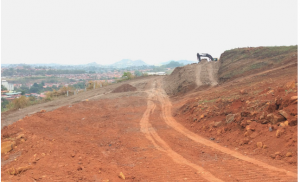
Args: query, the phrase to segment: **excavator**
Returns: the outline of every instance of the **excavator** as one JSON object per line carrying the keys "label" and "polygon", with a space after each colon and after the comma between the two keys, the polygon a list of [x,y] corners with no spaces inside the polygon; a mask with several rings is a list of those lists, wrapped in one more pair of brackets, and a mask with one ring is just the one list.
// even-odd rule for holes
{"label": "excavator", "polygon": [[202,54],[197,53],[197,58],[199,63],[201,61],[201,57],[205,57],[210,59],[210,61],[218,61],[218,59],[217,58],[213,58],[210,54],[206,53],[200,53]]}

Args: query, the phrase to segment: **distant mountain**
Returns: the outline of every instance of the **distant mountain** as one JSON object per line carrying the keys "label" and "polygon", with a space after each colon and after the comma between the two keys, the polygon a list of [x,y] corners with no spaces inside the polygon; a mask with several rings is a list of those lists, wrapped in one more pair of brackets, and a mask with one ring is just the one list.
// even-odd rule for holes
{"label": "distant mountain", "polygon": [[53,63],[36,63],[34,64],[28,64],[26,65],[39,66],[46,66],[51,67],[58,66],[61,64]]}
{"label": "distant mountain", "polygon": [[197,61],[182,60],[174,61],[176,60],[171,60],[169,61],[160,63],[163,65],[169,64],[171,61],[177,62],[185,65],[195,63],[197,63]]}
{"label": "distant mountain", "polygon": [[[81,67],[79,68],[88,67],[106,67],[123,68],[135,66],[139,66],[148,65],[148,64],[141,60],[135,60],[135,61],[128,59],[122,59],[122,60],[112,64],[108,65],[102,65],[95,62],[87,63],[88,64],[70,65],[66,65],[53,63],[49,63],[45,64],[46,63],[28,64],[23,64],[24,65],[29,65],[37,67],[38,66],[56,67]],[[12,67],[17,66],[22,64],[20,64],[1,64],[2,67]]]}
{"label": "distant mountain", "polygon": [[122,60],[117,62],[110,65],[112,67],[120,68],[124,68],[134,66],[139,66],[148,65],[148,64],[141,60],[135,60],[135,61],[128,59],[122,59]]}
{"label": "distant mountain", "polygon": [[40,66],[44,66],[51,67],[58,66],[61,64],[53,63],[36,63],[30,64],[21,63],[17,64],[1,64],[1,67],[10,67],[23,66],[27,66],[25,65],[29,66],[28,65],[36,67]]}
{"label": "distant mountain", "polygon": [[11,64],[1,64],[1,67],[7,67]]}
{"label": "distant mountain", "polygon": [[84,65],[88,66],[101,66],[101,65],[95,62],[92,62]]}

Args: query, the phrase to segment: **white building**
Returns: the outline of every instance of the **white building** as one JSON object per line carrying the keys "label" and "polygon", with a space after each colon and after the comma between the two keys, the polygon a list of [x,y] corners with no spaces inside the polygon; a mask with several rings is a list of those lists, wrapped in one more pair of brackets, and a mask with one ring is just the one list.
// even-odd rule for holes
{"label": "white building", "polygon": [[2,80],[2,81],[1,85],[5,86],[9,91],[13,91],[14,89],[14,85],[9,83],[5,80]]}

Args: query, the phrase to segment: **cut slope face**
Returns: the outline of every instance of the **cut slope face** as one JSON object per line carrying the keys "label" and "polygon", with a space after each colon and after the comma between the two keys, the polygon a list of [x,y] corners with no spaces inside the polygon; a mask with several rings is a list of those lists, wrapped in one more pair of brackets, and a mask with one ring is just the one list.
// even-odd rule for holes
{"label": "cut slope face", "polygon": [[201,86],[209,85],[213,86],[218,84],[218,80],[217,75],[219,67],[219,62],[202,60],[200,63],[196,64],[196,63],[192,64],[182,67],[178,67],[173,71],[171,75],[164,78],[163,82],[163,86],[165,90],[168,95],[175,95],[179,93],[185,93],[193,89],[197,88]]}
{"label": "cut slope face", "polygon": [[219,79],[221,83],[237,78],[249,75],[254,73],[258,73],[266,70],[278,67],[297,63],[297,46],[281,46],[279,47],[267,47],[245,48],[239,48],[226,51],[221,55],[220,60],[220,68],[218,73]]}
{"label": "cut slope face", "polygon": [[[266,71],[227,82],[216,87],[210,89],[193,92],[183,97],[179,97],[173,98],[173,114],[176,120],[193,132],[218,143],[248,156],[254,156],[262,161],[267,161],[274,165],[278,164],[283,165],[279,168],[297,168],[298,144],[298,110],[297,65],[292,65]],[[281,181],[278,179],[274,179],[270,181]],[[233,166],[231,166],[231,171],[234,171]]]}

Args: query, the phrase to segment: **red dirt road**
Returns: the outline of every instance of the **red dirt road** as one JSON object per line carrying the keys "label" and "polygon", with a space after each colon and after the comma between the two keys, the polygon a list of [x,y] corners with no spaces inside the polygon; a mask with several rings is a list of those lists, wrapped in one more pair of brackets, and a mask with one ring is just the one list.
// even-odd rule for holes
{"label": "red dirt road", "polygon": [[[275,167],[265,163],[246,156],[241,154],[240,153],[221,146],[198,135],[189,131],[177,122],[172,116],[171,111],[172,105],[161,86],[159,86],[149,94],[149,100],[158,100],[161,107],[162,117],[165,123],[177,132],[172,131],[171,133],[177,133],[177,136],[173,134],[168,134],[174,138],[179,138],[182,140],[188,140],[191,144],[183,143],[182,145],[190,149],[197,145],[201,148],[208,148],[210,151],[205,152],[210,155],[215,154],[215,158],[217,162],[213,167],[211,162],[207,168],[201,167],[201,163],[197,162],[198,156],[194,158],[190,156],[186,156],[182,153],[177,153],[171,149],[165,141],[152,129],[150,124],[148,124],[149,128],[149,132],[152,136],[151,141],[155,143],[154,139],[163,146],[164,151],[176,162],[184,164],[194,168],[197,172],[201,174],[200,177],[210,181],[254,181],[252,180],[261,181],[272,181],[283,180],[292,181],[297,179],[297,174],[287,170]],[[152,101],[148,101],[148,113],[146,112],[142,120],[147,120],[146,117],[151,110],[155,109],[155,106]],[[221,167],[225,169],[232,169],[228,171],[228,176],[218,172]],[[230,161],[234,161],[233,163],[223,160],[230,157]],[[170,133],[168,129],[164,134]],[[177,147],[174,147],[174,149],[181,150]],[[243,165],[245,168],[240,169]],[[264,174],[260,173],[264,170]],[[242,175],[238,174],[242,171]],[[158,80],[158,85],[160,85]]]}
{"label": "red dirt road", "polygon": [[[34,114],[10,125],[2,130],[2,141],[9,140],[15,140],[17,144],[14,150],[2,156],[2,168],[1,173],[2,181],[117,181],[125,181],[118,177],[121,171],[125,176],[127,181],[265,181],[297,181],[297,167],[283,168],[277,165],[273,165],[242,154],[204,138],[188,130],[176,121],[172,115],[172,104],[162,88],[162,78],[156,78],[145,80],[143,84],[136,84],[137,91],[114,94],[108,94],[104,97],[99,96],[99,100],[85,101],[62,107],[50,112]],[[21,171],[16,175],[11,175],[7,172],[24,166],[26,170]],[[24,134],[23,140],[14,138],[19,134]]]}

